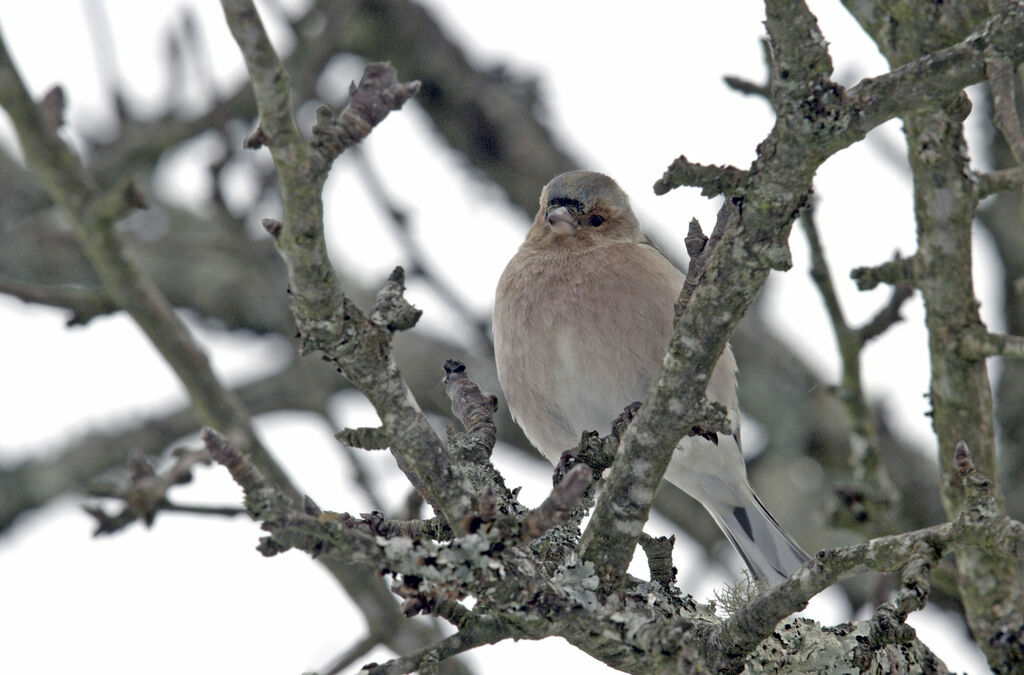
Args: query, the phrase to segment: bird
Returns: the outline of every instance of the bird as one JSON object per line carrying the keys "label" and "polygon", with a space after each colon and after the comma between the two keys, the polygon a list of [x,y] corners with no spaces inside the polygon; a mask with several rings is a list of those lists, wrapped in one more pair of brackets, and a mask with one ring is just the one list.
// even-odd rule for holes
{"label": "bird", "polygon": [[[661,365],[673,328],[674,306],[686,278],[643,233],[625,192],[609,176],[591,171],[570,171],[554,177],[541,191],[539,210],[525,239],[502,273],[496,289],[493,317],[494,352],[500,386],[512,416],[532,444],[556,466],[564,451],[576,447],[584,431],[608,429],[613,419],[630,403],[643,400]],[[725,407],[733,432],[716,432],[699,425],[676,445],[664,478],[695,498],[707,510],[744,561],[752,576],[772,587],[782,582],[810,558],[777,522],[750,487],[740,445],[736,362],[728,344],[710,376],[705,397]]]}

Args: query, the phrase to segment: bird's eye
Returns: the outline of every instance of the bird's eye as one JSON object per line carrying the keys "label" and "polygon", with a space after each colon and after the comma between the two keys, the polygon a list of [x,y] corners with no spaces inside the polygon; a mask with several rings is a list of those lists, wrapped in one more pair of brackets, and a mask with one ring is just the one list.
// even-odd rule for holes
{"label": "bird's eye", "polygon": [[593,227],[597,227],[601,225],[605,220],[603,216],[595,214],[589,218],[589,225]]}

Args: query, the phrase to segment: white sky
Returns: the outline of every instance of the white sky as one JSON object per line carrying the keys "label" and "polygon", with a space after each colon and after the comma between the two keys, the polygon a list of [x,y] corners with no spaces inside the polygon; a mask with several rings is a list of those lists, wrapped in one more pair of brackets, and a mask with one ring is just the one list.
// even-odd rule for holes
{"label": "white sky", "polygon": [[[70,498],[23,519],[0,543],[0,636],[0,672],[290,672],[319,668],[362,636],[362,623],[347,610],[349,601],[319,567],[297,552],[266,560],[253,551],[259,528],[249,522],[162,515],[151,532],[137,526],[110,539],[90,539],[91,523]],[[678,252],[690,217],[713,226],[717,204],[686,188],[656,199],[649,187],[674,157],[746,168],[772,121],[765,102],[731,92],[720,78],[727,73],[762,80],[760,3],[736,0],[707,3],[649,2],[624,12],[614,3],[525,1],[513,4],[427,1],[475,62],[510,64],[514,73],[538,75],[553,126],[576,155],[620,181],[651,230]],[[114,421],[138,418],[184,400],[181,387],[138,330],[122,315],[97,319],[85,328],[65,329],[63,312],[0,297],[0,370],[1,460],[45,452],[69,437]],[[476,309],[488,310],[499,272],[522,238],[524,220],[432,135],[419,108],[412,106],[390,117],[365,143],[368,156],[414,219],[414,234],[429,253],[439,254],[459,241],[467,252],[458,268],[444,271]],[[903,146],[897,122],[826,162],[816,180],[819,226],[847,314],[854,324],[871,316],[888,297],[888,289],[857,293],[847,271],[915,251],[910,189],[905,175],[882,159],[876,144]],[[102,132],[110,117],[82,9],[91,2],[0,0],[0,31],[36,95],[59,81],[69,97],[68,128]],[[185,5],[194,7],[208,43],[215,85],[224,93],[244,76],[242,62],[215,1],[149,3],[107,0],[121,80],[129,83],[133,108],[158,113],[166,100],[163,36]],[[920,301],[916,297],[904,309],[905,320],[867,349],[863,368],[869,395],[887,401],[902,432],[927,448],[934,445],[922,395],[928,389],[927,344]],[[331,252],[339,265],[375,281],[403,260],[389,228],[366,196],[352,161],[342,157],[332,175],[326,200]],[[281,414],[258,419],[259,431],[306,490],[325,508],[357,512],[368,507],[343,477],[347,469],[325,424],[309,417]],[[795,268],[786,274],[774,273],[766,292],[770,321],[832,382],[840,367],[823,307],[809,280],[805,239],[797,228],[791,240]],[[830,44],[838,81],[845,84],[886,71],[885,62],[837,2],[809,1]],[[227,382],[249,381],[273,371],[287,357],[288,347],[277,340],[218,334],[192,325]],[[953,670],[985,672],[977,652],[939,611],[930,608],[911,622]],[[551,665],[547,641],[485,647],[470,656],[480,672],[499,673]],[[166,194],[199,204],[208,194],[203,141],[195,153],[162,166]],[[239,493],[222,470],[208,470],[174,496],[183,501],[232,503]],[[495,461],[529,504],[541,501],[549,477],[499,449]],[[984,241],[978,241],[975,258],[983,318],[999,307],[998,266]],[[443,332],[451,320],[426,288],[414,283],[408,295],[427,312],[422,327]],[[334,424],[365,425],[373,415],[356,400],[338,400]],[[607,668],[569,647],[555,653],[577,672],[605,672]],[[197,110],[209,94],[192,70],[179,105]],[[814,607],[814,616],[833,623],[846,618],[832,598]],[[675,552],[682,579],[695,563],[693,548],[681,540]],[[721,572],[686,589],[706,599],[727,577]],[[340,87],[359,75],[358,66],[343,62],[330,77]],[[10,122],[0,113],[0,139],[10,142]],[[392,482],[384,494],[405,494],[400,482]],[[389,658],[382,650],[358,663]]]}

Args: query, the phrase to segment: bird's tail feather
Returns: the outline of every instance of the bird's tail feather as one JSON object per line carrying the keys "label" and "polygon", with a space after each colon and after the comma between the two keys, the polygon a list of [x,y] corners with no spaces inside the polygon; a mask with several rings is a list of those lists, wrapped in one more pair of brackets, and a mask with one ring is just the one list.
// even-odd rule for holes
{"label": "bird's tail feather", "polygon": [[740,555],[755,578],[763,580],[772,586],[780,584],[810,558],[791,537],[785,532],[751,490],[749,503],[744,506],[735,506],[720,504],[704,504],[726,536]]}

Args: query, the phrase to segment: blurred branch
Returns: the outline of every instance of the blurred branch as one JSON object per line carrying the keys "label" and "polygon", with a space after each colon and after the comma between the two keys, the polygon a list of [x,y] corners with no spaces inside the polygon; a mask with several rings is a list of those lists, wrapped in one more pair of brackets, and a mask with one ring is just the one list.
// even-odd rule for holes
{"label": "blurred branch", "polygon": [[[842,365],[838,397],[845,405],[851,426],[850,465],[852,472],[850,481],[836,488],[848,497],[838,502],[839,507],[853,505],[855,509],[838,510],[833,514],[842,526],[863,528],[875,535],[893,531],[893,514],[901,498],[891,481],[888,469],[883,462],[872,414],[863,391],[860,364],[867,333],[874,337],[900,318],[898,309],[913,291],[906,283],[896,287],[889,305],[868,326],[857,329],[849,325],[833,284],[832,277],[816,223],[813,197],[801,212],[799,219],[807,238],[811,254],[811,276],[823,299],[835,336]],[[848,498],[850,494],[857,494],[855,499]]]}
{"label": "blurred branch", "polygon": [[864,344],[881,335],[893,325],[904,320],[901,314],[902,305],[913,295],[914,289],[910,282],[902,281],[894,284],[889,300],[873,317],[857,329],[858,337]]}
{"label": "blurred branch", "polygon": [[728,86],[737,91],[746,95],[753,95],[767,99],[769,96],[769,90],[767,86],[736,76],[725,76],[723,79]]}
{"label": "blurred branch", "polygon": [[126,119],[128,115],[122,82],[119,72],[118,60],[114,50],[114,42],[107,12],[106,3],[101,0],[87,0],[84,14],[89,31],[93,50],[96,61],[96,68],[105,89],[105,94],[109,96],[117,117],[119,121]]}
{"label": "blurred branch", "polygon": [[127,256],[114,227],[117,221],[140,204],[140,198],[130,183],[103,193],[86,169],[46,124],[11,61],[4,44],[0,41],[0,100],[14,123],[26,161],[46,187],[54,201],[63,208],[84,251],[111,301],[128,311],[175,371],[186,388],[200,418],[225,429],[271,474],[288,486],[288,478],[258,441],[251,427],[248,413],[234,394],[223,388],[214,376],[204,352],[194,344],[188,331],[152,279]]}
{"label": "blurred branch", "polygon": [[488,316],[480,315],[470,308],[459,291],[446,282],[423,253],[421,247],[413,240],[409,213],[398,205],[388,193],[380,176],[358,145],[352,148],[353,156],[360,167],[359,174],[366,186],[369,193],[383,212],[387,215],[404,254],[411,264],[407,268],[407,274],[411,277],[420,277],[431,287],[440,300],[456,314],[476,335],[475,347],[489,353],[493,348],[490,337],[490,320]]}
{"label": "blurred branch", "polygon": [[[1012,189],[997,194],[978,209],[977,221],[992,238],[1002,274],[1000,311],[1008,334],[1024,335],[1024,284],[1020,283],[1024,275],[1024,230],[1021,226],[1022,216],[1022,190]],[[996,418],[1000,441],[1000,477],[1007,486],[1024,484],[1024,416],[1019,414],[1024,407],[1024,361],[1017,359],[1006,359],[1001,364],[995,389],[997,403]],[[1013,156],[1002,135],[989,127],[987,138],[987,156],[997,175],[1007,170],[1021,176],[1019,164]],[[1019,518],[1024,517],[1024,491],[1010,489],[1004,495],[1008,513]],[[981,116],[984,120],[990,116],[990,105],[985,98],[980,98],[980,105],[988,107]],[[1024,92],[1017,90],[1018,107],[1024,108]]]}
{"label": "blurred branch", "polygon": [[348,649],[337,657],[328,665],[318,671],[330,675],[336,675],[360,659],[377,646],[380,642],[380,638],[374,635],[369,635],[354,644]]}
{"label": "blurred branch", "polygon": [[992,48],[986,55],[986,68],[991,94],[993,112],[992,119],[995,126],[1001,132],[1017,162],[1024,165],[1024,134],[1015,99],[1015,85],[1014,78],[1020,61],[1012,61]]}
{"label": "blurred branch", "polygon": [[[763,83],[756,83],[741,77],[733,76],[724,76],[724,80],[726,84],[737,91],[746,95],[754,95],[762,98],[770,104],[771,89],[769,80]],[[759,42],[761,49],[766,71],[770,73],[773,56],[770,41],[763,37]]]}
{"label": "blurred branch", "polygon": [[182,505],[171,502],[167,495],[169,488],[192,481],[194,467],[198,464],[209,465],[211,461],[208,451],[179,448],[173,452],[174,461],[171,466],[159,472],[142,452],[137,450],[130,453],[128,481],[94,481],[90,489],[91,496],[113,498],[125,502],[119,514],[110,515],[99,505],[85,507],[86,512],[96,519],[98,525],[93,535],[108,534],[117,532],[136,520],[142,519],[147,527],[151,526],[160,511],[172,511],[206,515],[234,516],[245,512],[237,507],[212,507],[196,505]]}
{"label": "blurred branch", "polygon": [[871,290],[881,283],[887,283],[894,286],[901,283],[914,283],[914,258],[903,258],[897,251],[893,260],[873,267],[860,267],[851,271],[850,276],[856,283],[859,290]]}
{"label": "blurred branch", "polygon": [[69,285],[44,285],[21,281],[0,273],[0,292],[15,296],[26,302],[42,304],[71,310],[72,314],[68,321],[68,325],[83,324],[88,323],[94,317],[111,313],[117,309],[117,305],[104,293]]}

